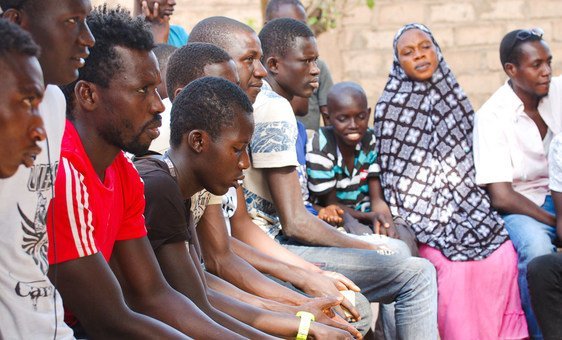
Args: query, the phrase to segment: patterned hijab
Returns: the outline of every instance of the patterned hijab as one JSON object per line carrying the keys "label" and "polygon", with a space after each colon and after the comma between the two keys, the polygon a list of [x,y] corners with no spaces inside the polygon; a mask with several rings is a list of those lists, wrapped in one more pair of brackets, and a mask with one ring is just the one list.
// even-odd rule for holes
{"label": "patterned hijab", "polygon": [[[393,215],[402,217],[410,223],[419,241],[439,250],[450,260],[461,261],[484,259],[503,244],[508,238],[502,219],[491,207],[490,200],[484,190],[476,185],[472,149],[472,133],[474,113],[472,106],[443,58],[441,51],[429,29],[421,24],[408,24],[399,30],[394,39],[394,61],[385,89],[377,104],[375,112],[375,131],[378,141],[379,160],[381,167],[381,182],[385,197],[390,206]],[[438,67],[430,80],[421,82],[410,79],[405,73],[398,61],[397,42],[401,35],[409,29],[419,29],[430,37],[437,51]]]}

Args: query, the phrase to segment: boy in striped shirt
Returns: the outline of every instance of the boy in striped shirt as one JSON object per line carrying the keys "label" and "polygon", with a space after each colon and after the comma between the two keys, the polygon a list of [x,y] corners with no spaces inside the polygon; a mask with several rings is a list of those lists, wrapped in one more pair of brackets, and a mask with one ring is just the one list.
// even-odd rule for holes
{"label": "boy in striped shirt", "polygon": [[[359,85],[351,82],[344,82],[334,85],[328,95],[328,114],[331,126],[321,128],[307,144],[307,162],[308,188],[313,199],[322,207],[319,211],[319,217],[331,224],[342,224],[344,215],[349,216],[370,227],[374,232],[392,237],[397,237],[397,233],[389,207],[384,200],[381,186],[378,177],[380,170],[377,160],[377,153],[375,149],[375,135],[368,125],[371,110],[368,106],[365,93]],[[346,226],[349,219],[346,218]]]}

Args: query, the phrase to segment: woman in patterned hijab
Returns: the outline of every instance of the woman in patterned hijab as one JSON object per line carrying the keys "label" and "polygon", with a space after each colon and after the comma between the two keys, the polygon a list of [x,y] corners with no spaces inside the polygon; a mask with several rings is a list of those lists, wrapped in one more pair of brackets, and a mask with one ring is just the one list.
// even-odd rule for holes
{"label": "woman in patterned hijab", "polygon": [[527,336],[526,321],[520,305],[517,281],[517,267],[516,254],[498,213],[491,208],[490,201],[484,190],[476,185],[472,151],[473,108],[444,60],[440,49],[429,29],[421,24],[408,24],[400,29],[394,39],[394,60],[388,81],[376,107],[374,123],[381,168],[380,178],[385,197],[394,216],[400,216],[410,224],[420,245],[420,254],[434,264],[438,272],[439,299],[438,322],[442,339],[478,339],[523,338]]}

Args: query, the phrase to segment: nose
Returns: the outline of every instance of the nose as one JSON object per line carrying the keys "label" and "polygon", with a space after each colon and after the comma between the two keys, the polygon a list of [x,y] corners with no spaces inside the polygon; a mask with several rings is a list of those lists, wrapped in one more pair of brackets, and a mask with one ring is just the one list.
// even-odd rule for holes
{"label": "nose", "polygon": [[95,42],[95,39],[92,34],[86,21],[84,21],[80,31],[79,38],[79,43],[84,46],[90,47],[90,48],[94,46]]}
{"label": "nose", "polygon": [[552,68],[550,64],[548,63],[544,63],[544,67],[542,69],[542,76],[549,77],[551,76],[552,72]]}
{"label": "nose", "polygon": [[248,155],[248,150],[249,149],[245,148],[240,157],[238,165],[241,170],[245,170],[249,168],[250,164],[249,153]]}
{"label": "nose", "polygon": [[151,114],[154,115],[161,113],[165,110],[165,107],[157,90],[155,88],[151,109]]}
{"label": "nose", "polygon": [[264,78],[267,74],[267,72],[265,68],[259,59],[257,59],[256,58],[255,63],[257,63],[254,68],[253,76],[259,79],[260,79]]}
{"label": "nose", "polygon": [[425,56],[425,55],[424,51],[419,48],[415,48],[413,52],[413,56],[414,60],[416,60],[420,59]]}
{"label": "nose", "polygon": [[317,60],[315,60],[311,63],[311,67],[310,74],[316,76],[320,74],[320,69],[319,69]]}
{"label": "nose", "polygon": [[352,118],[351,120],[350,118],[350,126],[348,126],[352,129],[356,129],[357,127],[357,125],[356,118]]}
{"label": "nose", "polygon": [[44,127],[44,123],[41,117],[38,113],[37,109],[35,109],[31,125],[30,134],[30,138],[35,142],[42,141],[46,139],[46,132]]}

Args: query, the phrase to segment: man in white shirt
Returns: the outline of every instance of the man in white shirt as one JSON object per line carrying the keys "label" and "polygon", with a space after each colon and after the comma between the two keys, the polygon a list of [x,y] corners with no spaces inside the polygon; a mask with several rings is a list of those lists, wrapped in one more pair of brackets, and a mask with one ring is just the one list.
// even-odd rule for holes
{"label": "man in white shirt", "polygon": [[30,33],[35,42],[42,48],[38,59],[44,76],[45,94],[38,110],[44,124],[47,139],[38,144],[43,151],[36,157],[33,167],[19,167],[14,176],[0,181],[0,228],[2,235],[0,244],[0,339],[46,339],[50,338],[65,339],[72,338],[73,333],[63,321],[63,310],[60,297],[46,275],[48,269],[47,256],[48,243],[46,229],[46,212],[53,192],[52,188],[58,162],[64,126],[66,106],[64,96],[56,85],[64,85],[72,82],[78,77],[78,68],[82,67],[89,53],[88,48],[93,46],[94,41],[85,20],[91,9],[90,0],[0,0],[3,18],[17,24]]}
{"label": "man in white shirt", "polygon": [[44,92],[43,75],[37,57],[39,53],[39,48],[33,41],[30,35],[18,26],[5,20],[0,20],[0,69],[3,85],[0,95],[0,178],[8,178],[15,174],[21,164],[27,167],[33,166],[36,156],[41,152],[41,148],[36,143],[46,138],[42,119],[38,113],[38,106],[42,99]]}
{"label": "man in white shirt", "polygon": [[526,276],[528,262],[538,256],[554,252],[555,248],[552,243],[556,237],[554,209],[548,186],[549,178],[547,157],[551,138],[560,131],[562,84],[562,77],[552,78],[551,62],[552,56],[540,29],[511,31],[503,39],[500,46],[500,58],[504,69],[509,79],[482,107],[476,114],[474,133],[474,152],[477,183],[486,187],[490,196],[493,207],[502,213],[508,232],[519,256],[519,282],[523,307],[526,314],[530,333],[533,338],[541,339],[542,336],[531,308]]}

